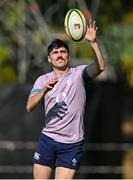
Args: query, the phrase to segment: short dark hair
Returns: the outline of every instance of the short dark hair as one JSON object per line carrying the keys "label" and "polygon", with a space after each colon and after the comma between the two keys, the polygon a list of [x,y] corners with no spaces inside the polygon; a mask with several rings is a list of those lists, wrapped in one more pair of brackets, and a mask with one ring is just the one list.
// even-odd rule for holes
{"label": "short dark hair", "polygon": [[49,55],[51,51],[55,48],[56,49],[57,48],[64,47],[68,52],[69,54],[69,49],[67,44],[63,41],[59,39],[54,39],[48,47],[47,50],[48,55]]}

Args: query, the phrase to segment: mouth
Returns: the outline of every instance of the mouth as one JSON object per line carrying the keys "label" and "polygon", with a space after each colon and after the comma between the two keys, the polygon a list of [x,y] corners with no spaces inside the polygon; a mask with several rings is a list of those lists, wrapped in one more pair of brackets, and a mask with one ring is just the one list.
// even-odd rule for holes
{"label": "mouth", "polygon": [[64,59],[60,58],[55,61],[58,63],[64,63],[66,61]]}
{"label": "mouth", "polygon": [[59,58],[55,61],[64,61],[64,59],[63,58]]}

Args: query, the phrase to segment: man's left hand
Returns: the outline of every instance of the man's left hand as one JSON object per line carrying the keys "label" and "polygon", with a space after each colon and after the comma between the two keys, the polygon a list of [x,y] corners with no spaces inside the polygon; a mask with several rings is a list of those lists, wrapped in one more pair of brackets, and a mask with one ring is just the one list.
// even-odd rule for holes
{"label": "man's left hand", "polygon": [[94,21],[90,18],[89,19],[87,30],[85,37],[86,40],[92,42],[96,41],[96,33],[98,28],[96,26],[96,22]]}

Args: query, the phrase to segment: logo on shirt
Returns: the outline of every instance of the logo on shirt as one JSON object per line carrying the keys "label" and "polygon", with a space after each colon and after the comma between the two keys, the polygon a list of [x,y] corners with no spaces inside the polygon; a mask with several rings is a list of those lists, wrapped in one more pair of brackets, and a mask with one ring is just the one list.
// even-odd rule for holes
{"label": "logo on shirt", "polygon": [[34,158],[34,159],[39,160],[40,158],[40,154],[36,152],[35,151]]}
{"label": "logo on shirt", "polygon": [[76,166],[77,161],[74,157],[72,160],[72,165],[75,166]]}

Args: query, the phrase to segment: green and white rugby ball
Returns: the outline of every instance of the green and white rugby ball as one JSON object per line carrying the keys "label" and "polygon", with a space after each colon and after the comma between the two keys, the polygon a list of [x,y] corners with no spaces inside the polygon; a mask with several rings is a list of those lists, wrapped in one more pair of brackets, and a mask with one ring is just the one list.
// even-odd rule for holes
{"label": "green and white rugby ball", "polygon": [[72,40],[77,42],[82,40],[84,37],[86,33],[87,29],[87,25],[86,20],[83,14],[79,9],[73,8],[69,10],[66,15],[65,18],[64,24],[66,33]]}

